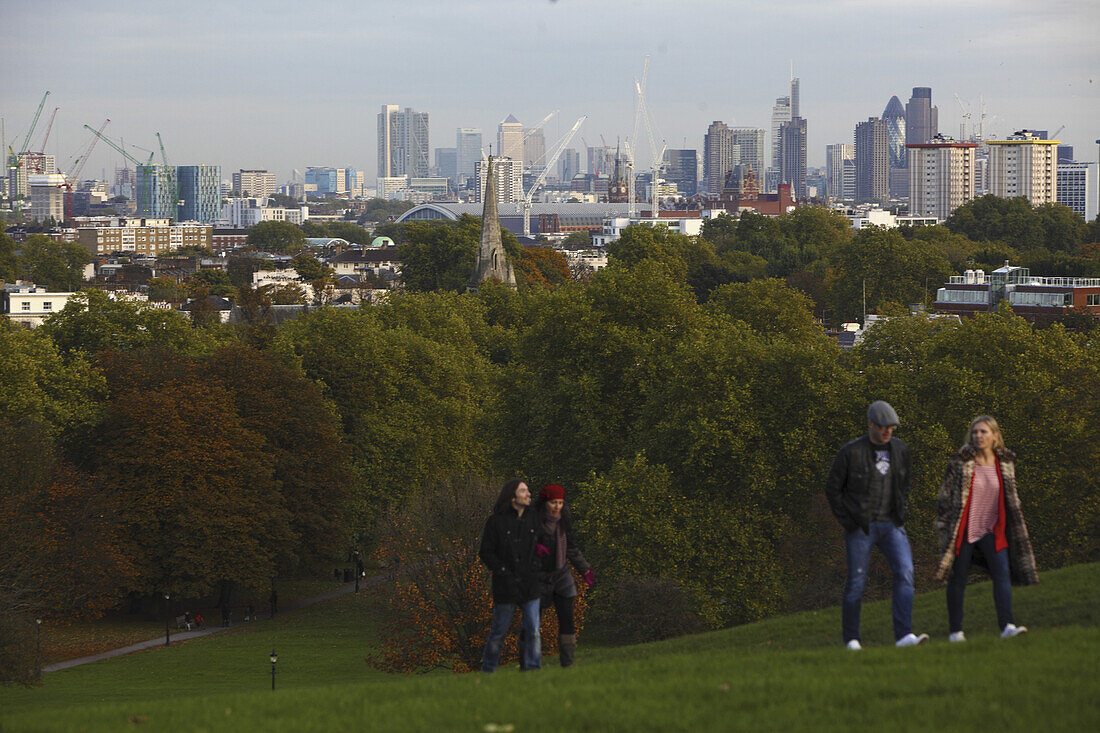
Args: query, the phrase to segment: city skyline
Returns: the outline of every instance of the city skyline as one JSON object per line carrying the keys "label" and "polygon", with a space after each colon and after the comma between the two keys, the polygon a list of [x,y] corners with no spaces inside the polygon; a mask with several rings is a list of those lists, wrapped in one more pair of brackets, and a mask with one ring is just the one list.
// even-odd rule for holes
{"label": "city skyline", "polygon": [[[1075,147],[1077,160],[1096,160],[1100,113],[1100,54],[1093,39],[1100,22],[1100,8],[1076,3],[972,2],[963,6],[938,0],[921,5],[922,12],[877,0],[730,4],[709,0],[678,3],[562,0],[524,3],[495,0],[456,4],[427,0],[414,4],[329,2],[309,10],[280,0],[257,6],[201,0],[186,6],[124,0],[103,9],[65,0],[43,7],[25,0],[8,2],[0,38],[0,62],[7,71],[0,102],[7,143],[18,149],[45,89],[51,91],[30,147],[35,150],[54,107],[60,107],[46,150],[65,171],[97,126],[110,117],[105,135],[157,151],[155,132],[161,132],[172,165],[220,165],[224,175],[239,169],[268,168],[283,182],[294,168],[329,165],[377,171],[377,112],[386,103],[431,114],[431,148],[452,146],[459,127],[481,128],[487,146],[510,113],[529,127],[557,108],[560,112],[545,128],[548,149],[583,114],[589,118],[569,147],[628,138],[634,127],[633,84],[650,54],[646,99],[659,147],[699,150],[710,122],[769,129],[774,100],[787,94],[791,72],[801,80],[800,113],[808,122],[807,165],[822,167],[827,144],[852,143],[855,124],[879,113],[893,94],[906,101],[913,87],[931,87],[941,132],[957,138],[962,112],[954,94],[971,104],[971,127],[977,127],[979,96],[985,97],[987,132],[1003,137],[1019,129],[1063,130],[1057,138]],[[110,176],[121,157],[100,143],[84,171],[84,177]],[[643,125],[639,130],[638,170],[649,166],[650,152]],[[416,52],[401,50],[406,39]]]}

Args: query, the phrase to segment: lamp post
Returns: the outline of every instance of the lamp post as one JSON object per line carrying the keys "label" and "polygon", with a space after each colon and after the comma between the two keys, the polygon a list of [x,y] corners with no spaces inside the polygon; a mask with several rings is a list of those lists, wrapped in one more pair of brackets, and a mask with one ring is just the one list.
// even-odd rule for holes
{"label": "lamp post", "polygon": [[41,631],[42,619],[39,617],[35,619],[36,623],[36,662],[37,676],[41,677],[42,668],[41,661],[41,645],[40,641],[41,637]]}
{"label": "lamp post", "polygon": [[170,594],[166,591],[163,595],[164,602],[165,624],[165,629],[166,635],[165,646],[170,646],[170,637],[169,614],[169,606]]}
{"label": "lamp post", "polygon": [[355,579],[354,592],[358,593],[360,589],[360,576],[362,565],[360,558],[360,554],[358,550],[355,550],[353,554],[354,555],[355,569]]}
{"label": "lamp post", "polygon": [[278,662],[278,657],[274,649],[273,649],[270,655],[271,669],[271,688],[273,692],[275,689],[276,667],[277,660]]}

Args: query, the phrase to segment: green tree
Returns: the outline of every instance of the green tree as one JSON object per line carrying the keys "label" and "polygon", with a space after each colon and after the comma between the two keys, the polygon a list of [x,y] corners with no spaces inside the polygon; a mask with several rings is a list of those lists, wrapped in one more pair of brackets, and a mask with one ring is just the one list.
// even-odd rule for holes
{"label": "green tree", "polygon": [[166,310],[135,300],[109,298],[102,290],[84,290],[69,298],[64,309],[50,317],[39,330],[53,339],[62,354],[69,356],[80,353],[90,356],[108,348],[126,350],[156,345],[183,353],[201,353],[213,349],[216,339],[210,332],[195,330],[186,317],[175,311]]}
{"label": "green tree", "polygon": [[409,222],[402,226],[406,241],[399,246],[398,257],[402,264],[402,283],[407,290],[420,292],[441,290],[463,292],[474,266],[479,238],[472,236],[469,228],[461,228],[450,222]]}
{"label": "green tree", "polygon": [[624,266],[632,266],[644,260],[651,260],[663,263],[677,279],[684,280],[691,268],[717,261],[713,246],[705,240],[671,232],[664,225],[653,227],[642,225],[634,225],[623,229],[618,239],[608,245],[607,249],[610,259]]}
{"label": "green tree", "polygon": [[312,254],[308,252],[302,252],[295,256],[291,261],[291,265],[297,272],[300,280],[306,282],[315,282],[332,276],[333,272],[331,268],[324,265]]}
{"label": "green tree", "polygon": [[217,297],[231,297],[235,295],[236,289],[231,281],[227,272],[220,269],[201,269],[186,279],[185,283],[190,298],[199,297],[199,291],[205,291],[204,295],[213,295]]}
{"label": "green tree", "polygon": [[563,246],[569,248],[579,248],[591,246],[591,233],[586,230],[578,230],[570,233],[562,242]]}
{"label": "green tree", "polygon": [[150,301],[168,301],[181,300],[184,296],[185,291],[177,281],[173,277],[167,276],[160,276],[149,279],[148,284],[148,296]]}
{"label": "green tree", "polygon": [[21,253],[18,259],[19,268],[24,278],[32,281],[50,291],[61,292],[71,292],[79,289],[84,280],[84,268],[91,260],[89,253],[82,247],[74,243],[55,241],[44,235],[32,234],[21,246]]}
{"label": "green tree", "polygon": [[332,222],[327,225],[328,236],[342,238],[352,244],[358,244],[365,245],[370,243],[373,238],[365,229],[358,225],[347,222]]}
{"label": "green tree", "polygon": [[951,232],[964,235],[974,242],[996,241],[1021,251],[1042,246],[1046,237],[1042,222],[1026,198],[1020,197],[1008,199],[988,194],[968,202],[957,208],[947,219],[944,224]]}
{"label": "green tree", "polygon": [[800,340],[811,341],[822,336],[822,329],[814,321],[812,312],[813,304],[808,297],[777,279],[764,279],[743,283],[723,285],[713,292],[708,301],[708,307],[714,311],[744,322],[758,332],[764,334],[782,335]]}
{"label": "green tree", "polygon": [[9,282],[13,281],[17,278],[18,268],[18,263],[15,254],[15,244],[11,237],[6,234],[4,222],[0,219],[0,281]]}
{"label": "green tree", "polygon": [[289,222],[281,221],[265,221],[257,224],[251,228],[246,241],[247,245],[261,251],[285,254],[294,254],[304,249],[306,236],[301,228]]}

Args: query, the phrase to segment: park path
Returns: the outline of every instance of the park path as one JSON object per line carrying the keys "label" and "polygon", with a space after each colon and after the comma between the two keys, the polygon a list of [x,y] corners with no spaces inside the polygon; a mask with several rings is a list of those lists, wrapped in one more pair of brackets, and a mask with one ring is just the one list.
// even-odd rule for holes
{"label": "park path", "polygon": [[[128,654],[164,645],[164,636],[156,638],[88,656],[66,660],[43,666],[42,672],[52,672]],[[356,584],[353,582],[344,584],[337,588],[316,596],[290,601],[282,605],[276,613],[286,613],[353,592]],[[235,622],[226,626],[216,625],[190,631],[179,631],[171,634],[171,641],[184,641],[205,636],[253,622]],[[359,581],[360,588],[364,588],[376,585],[392,577],[388,574],[369,577]]]}

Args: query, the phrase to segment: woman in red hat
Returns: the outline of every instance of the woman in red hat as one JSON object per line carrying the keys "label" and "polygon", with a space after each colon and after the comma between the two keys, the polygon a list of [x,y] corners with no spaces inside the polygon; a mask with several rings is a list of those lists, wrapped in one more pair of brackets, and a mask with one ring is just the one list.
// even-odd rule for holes
{"label": "woman in red hat", "polygon": [[574,611],[577,589],[568,564],[576,568],[588,586],[594,584],[594,572],[576,544],[569,510],[565,503],[565,491],[561,485],[550,484],[543,487],[539,494],[537,508],[540,519],[540,530],[535,552],[542,558],[540,577],[543,610],[552,603],[558,618],[559,634],[560,660],[562,667],[568,667],[573,664],[575,656],[576,634]]}

